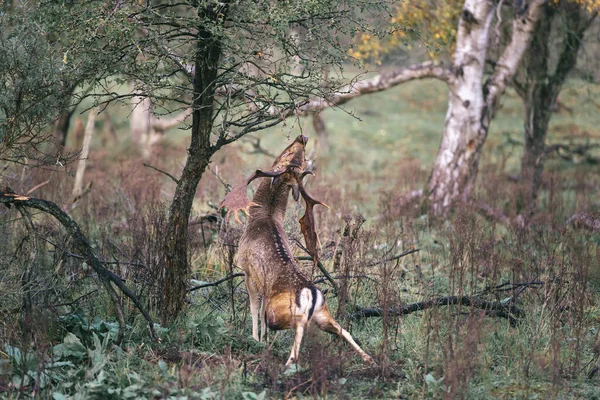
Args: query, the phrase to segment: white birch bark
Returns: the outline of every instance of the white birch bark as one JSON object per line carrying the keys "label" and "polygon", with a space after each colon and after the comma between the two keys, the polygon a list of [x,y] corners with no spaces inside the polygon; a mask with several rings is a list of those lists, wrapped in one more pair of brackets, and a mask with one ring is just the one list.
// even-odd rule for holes
{"label": "white birch bark", "polygon": [[498,98],[504,91],[508,82],[513,77],[525,51],[529,44],[535,24],[540,15],[541,7],[545,1],[541,0],[531,1],[525,14],[513,21],[511,38],[493,72],[484,85],[483,80],[486,53],[490,43],[490,27],[497,6],[490,0],[466,0],[463,9],[459,23],[456,50],[453,61],[454,81],[449,83],[450,93],[443,138],[430,179],[428,200],[430,209],[435,214],[444,215],[456,201],[465,200],[471,193],[477,174],[481,151],[487,137],[490,122],[497,107]]}
{"label": "white birch bark", "polygon": [[156,118],[152,112],[152,103],[150,98],[140,90],[135,88],[132,82],[132,92],[134,95],[131,99],[132,110],[129,117],[130,121],[130,129],[132,140],[140,147],[143,158],[147,159],[151,156],[154,146],[158,144],[162,139],[166,130],[173,128],[183,122],[192,114],[192,109],[189,108],[172,118]]}
{"label": "white birch bark", "polygon": [[97,107],[90,110],[85,131],[81,154],[76,173],[72,195],[72,204],[83,194],[83,177],[85,172],[89,151],[94,129],[95,121],[98,111]]}

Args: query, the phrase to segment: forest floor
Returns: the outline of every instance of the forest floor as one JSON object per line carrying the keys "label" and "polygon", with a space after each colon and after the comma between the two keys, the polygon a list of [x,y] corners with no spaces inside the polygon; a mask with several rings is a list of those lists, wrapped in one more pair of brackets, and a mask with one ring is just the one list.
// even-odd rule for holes
{"label": "forest floor", "polygon": [[[407,398],[530,399],[561,398],[600,399],[600,234],[568,220],[578,212],[600,217],[600,102],[600,87],[573,79],[564,90],[549,129],[548,144],[565,144],[562,150],[548,155],[538,211],[525,227],[518,221],[524,212],[518,175],[522,148],[522,103],[512,91],[504,97],[485,146],[475,197],[507,218],[499,220],[481,213],[473,204],[458,208],[445,220],[428,217],[424,205],[404,203],[402,195],[425,186],[442,136],[447,98],[445,86],[435,82],[415,82],[354,100],[342,110],[326,110],[327,143],[317,143],[310,119],[288,120],[285,124],[234,144],[216,154],[199,187],[190,228],[190,261],[194,287],[240,272],[231,253],[242,228],[234,223],[224,226],[216,207],[226,192],[222,181],[237,185],[257,168],[268,168],[273,159],[264,153],[278,154],[299,132],[311,137],[307,150],[317,173],[307,186],[312,195],[332,207],[315,212],[323,262],[338,284],[337,292],[308,264],[301,266],[317,281],[337,319],[378,363],[368,366],[341,340],[320,332],[309,332],[303,343],[299,365],[287,371],[284,366],[293,341],[293,331],[271,332],[267,343],[254,342],[243,276],[190,292],[187,310],[172,326],[154,325],[161,342],[150,341],[145,323],[128,301],[122,300],[128,324],[125,340],[119,347],[114,342],[117,331],[115,311],[89,267],[73,253],[71,240],[55,221],[40,215],[34,216],[40,240],[36,271],[25,290],[22,286],[23,244],[27,233],[13,208],[0,213],[0,256],[0,398],[97,399],[154,398],[227,399],[312,398]],[[128,139],[127,110],[108,108],[119,139],[103,133],[107,124],[99,117],[86,177],[94,186],[69,213],[79,222],[99,256],[137,292],[155,318],[161,300],[159,255],[163,229],[174,185],[165,175],[143,166],[143,161],[176,176],[184,161],[187,131],[173,129],[150,159],[144,161]],[[31,194],[63,204],[69,196],[76,164],[51,170],[13,170],[11,187],[22,192],[50,179]],[[398,317],[393,311],[414,302],[459,295],[512,308],[512,315],[465,304],[437,306]],[[301,237],[298,221],[304,210],[290,200],[285,228],[293,242]],[[32,294],[36,306],[33,320],[24,321],[19,312],[25,292]],[[380,317],[359,317],[356,313],[373,306],[389,310]],[[296,256],[307,255],[296,245]],[[419,250],[398,258],[412,248]]]}

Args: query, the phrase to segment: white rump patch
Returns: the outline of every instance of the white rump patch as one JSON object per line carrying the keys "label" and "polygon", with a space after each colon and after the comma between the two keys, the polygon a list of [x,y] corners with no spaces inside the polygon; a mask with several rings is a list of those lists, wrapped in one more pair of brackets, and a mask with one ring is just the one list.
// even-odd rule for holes
{"label": "white rump patch", "polygon": [[311,290],[309,288],[305,288],[301,290],[300,295],[300,300],[299,302],[300,306],[296,309],[298,310],[297,314],[303,314],[308,313],[311,307],[313,302],[313,298]]}
{"label": "white rump patch", "polygon": [[315,303],[315,307],[314,312],[320,310],[324,303],[324,298],[320,290],[317,289],[317,299]]}

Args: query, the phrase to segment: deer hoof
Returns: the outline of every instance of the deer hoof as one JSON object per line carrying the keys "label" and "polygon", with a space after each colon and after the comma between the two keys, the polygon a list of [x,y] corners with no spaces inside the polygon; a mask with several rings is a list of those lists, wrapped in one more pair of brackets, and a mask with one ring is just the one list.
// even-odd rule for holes
{"label": "deer hoof", "polygon": [[296,360],[292,357],[290,357],[286,363],[286,365],[285,363],[286,368],[290,368],[292,366],[296,364]]}
{"label": "deer hoof", "polygon": [[362,357],[365,362],[373,366],[376,366],[377,364],[375,360],[370,356],[365,354],[363,357]]}

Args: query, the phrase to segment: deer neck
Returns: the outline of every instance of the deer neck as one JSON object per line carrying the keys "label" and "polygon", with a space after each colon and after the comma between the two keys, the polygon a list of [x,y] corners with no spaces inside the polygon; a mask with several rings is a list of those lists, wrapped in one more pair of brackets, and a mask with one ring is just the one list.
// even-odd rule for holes
{"label": "deer neck", "polygon": [[281,226],[283,226],[290,188],[285,182],[279,182],[272,186],[270,178],[262,181],[252,200],[253,205],[250,210],[250,223],[260,220],[269,219]]}

